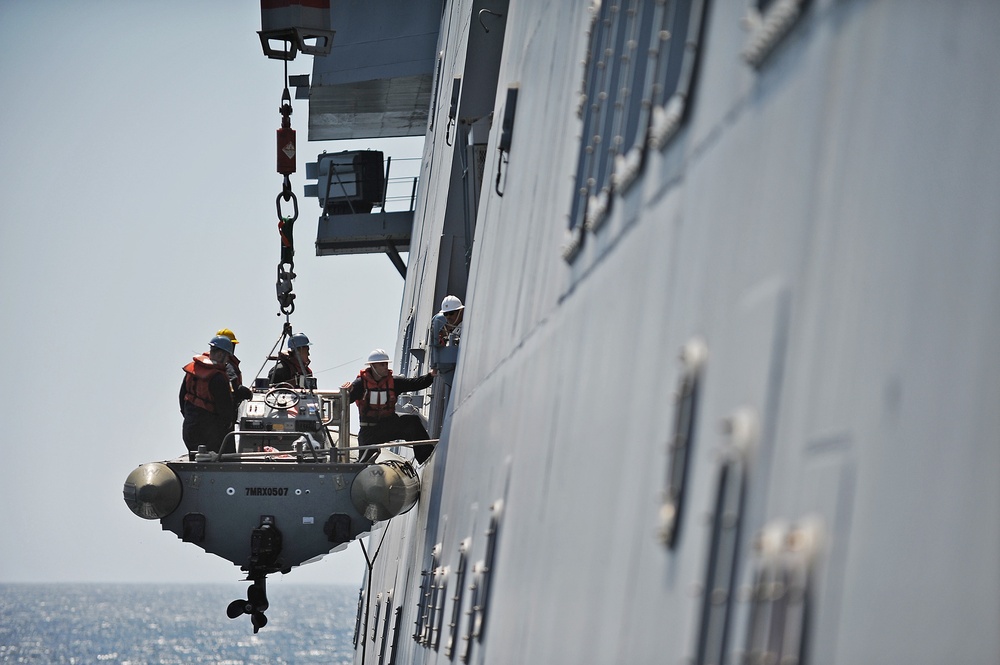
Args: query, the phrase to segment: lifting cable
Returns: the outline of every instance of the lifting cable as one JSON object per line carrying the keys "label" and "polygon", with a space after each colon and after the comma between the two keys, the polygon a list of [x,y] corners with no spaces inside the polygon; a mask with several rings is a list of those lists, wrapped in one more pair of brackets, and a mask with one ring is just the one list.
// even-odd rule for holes
{"label": "lifting cable", "polygon": [[366,654],[365,651],[368,626],[368,618],[370,614],[370,605],[373,567],[388,531],[390,520],[387,520],[380,540],[378,546],[371,557],[370,557],[362,539],[358,539],[365,557],[367,567],[365,599],[365,613],[362,631],[362,663],[364,663]]}
{"label": "lifting cable", "polygon": [[[288,59],[284,63],[283,89],[280,108],[281,122],[276,134],[276,172],[282,176],[282,187],[274,202],[277,215],[277,225],[280,241],[280,258],[277,267],[276,294],[279,305],[279,316],[284,315],[285,319],[281,334],[258,372],[259,377],[268,361],[277,360],[275,353],[281,349],[292,334],[290,316],[295,310],[292,280],[296,277],[294,270],[294,250],[293,227],[298,215],[298,203],[290,182],[290,175],[296,172],[296,132],[291,126],[292,109],[289,88]],[[291,214],[286,214],[282,208],[283,200],[286,204],[291,203]],[[286,52],[290,44],[286,39]]]}
{"label": "lifting cable", "polygon": [[[290,181],[290,175],[296,171],[296,141],[295,130],[291,128],[291,116],[293,111],[288,85],[288,64],[286,59],[284,66],[284,85],[279,112],[282,116],[281,125],[277,132],[277,172],[283,176],[282,188],[275,201],[281,247],[280,260],[277,267],[276,293],[280,308],[279,316],[284,313],[286,320],[285,328],[291,330],[287,319],[294,310],[295,295],[292,291],[292,281],[295,277],[294,268],[294,255],[293,226],[298,216],[297,198],[293,192]],[[291,216],[283,214],[282,201],[292,204]]]}
{"label": "lifting cable", "polygon": [[277,354],[284,345],[287,338],[289,338],[292,334],[292,326],[286,315],[286,321],[283,326],[282,332],[270,351],[265,357],[264,361],[260,368],[255,376],[260,377],[267,363],[279,359]]}

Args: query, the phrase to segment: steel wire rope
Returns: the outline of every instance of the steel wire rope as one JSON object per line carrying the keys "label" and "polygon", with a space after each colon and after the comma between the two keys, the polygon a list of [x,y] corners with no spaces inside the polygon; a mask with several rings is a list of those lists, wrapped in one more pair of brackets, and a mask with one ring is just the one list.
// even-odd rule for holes
{"label": "steel wire rope", "polygon": [[374,563],[380,551],[387,533],[390,520],[387,520],[379,544],[371,558],[369,558],[367,550],[362,539],[358,540],[366,560],[367,570],[364,627],[362,633],[362,658],[361,662],[364,663],[366,658],[366,651],[368,620],[370,613],[370,609],[372,573]]}

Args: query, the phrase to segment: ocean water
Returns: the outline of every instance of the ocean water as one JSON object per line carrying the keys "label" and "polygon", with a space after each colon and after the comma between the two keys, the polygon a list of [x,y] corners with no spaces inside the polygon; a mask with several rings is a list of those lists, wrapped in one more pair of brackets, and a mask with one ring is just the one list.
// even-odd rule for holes
{"label": "ocean water", "polygon": [[236,585],[200,585],[0,584],[0,663],[75,663],[160,664],[209,663],[226,665],[263,664],[353,663],[354,654],[353,638],[357,611],[358,589],[347,586],[297,586],[274,584],[268,585],[268,624],[255,635],[248,615],[229,620],[225,610],[232,599],[245,598],[247,582]]}

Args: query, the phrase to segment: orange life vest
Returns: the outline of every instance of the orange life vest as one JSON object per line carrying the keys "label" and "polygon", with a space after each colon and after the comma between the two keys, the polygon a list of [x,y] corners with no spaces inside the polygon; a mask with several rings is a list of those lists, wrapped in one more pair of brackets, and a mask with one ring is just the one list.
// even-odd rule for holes
{"label": "orange life vest", "polygon": [[224,366],[213,364],[206,352],[201,355],[194,357],[192,361],[184,367],[185,375],[185,401],[191,403],[195,406],[213,413],[218,413],[209,387],[211,379],[217,374],[221,374],[226,380],[228,386],[229,380]]}
{"label": "orange life vest", "polygon": [[368,368],[358,373],[365,388],[364,394],[355,402],[358,408],[361,421],[366,423],[377,421],[395,413],[397,394],[394,387],[394,381],[391,370],[379,381],[375,380]]}

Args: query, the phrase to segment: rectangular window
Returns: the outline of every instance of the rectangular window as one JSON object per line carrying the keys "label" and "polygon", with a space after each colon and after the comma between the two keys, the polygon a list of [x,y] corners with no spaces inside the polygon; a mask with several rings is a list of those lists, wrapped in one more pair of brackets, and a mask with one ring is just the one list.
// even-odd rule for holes
{"label": "rectangular window", "polygon": [[422,579],[418,602],[416,628],[413,638],[423,646],[431,646],[434,629],[434,617],[437,607],[434,601],[434,597],[437,592],[437,581],[440,574],[440,559],[442,546],[439,542],[433,549],[430,569],[421,571]]}
{"label": "rectangular window", "polygon": [[725,662],[726,646],[732,607],[732,593],[736,575],[737,556],[744,491],[744,466],[736,460],[729,460],[721,466],[717,483],[715,509],[712,518],[712,531],[703,597],[695,665],[707,665]]}
{"label": "rectangular window", "polygon": [[590,44],[581,101],[581,112],[584,123],[576,179],[576,194],[571,215],[571,227],[581,226],[599,199],[607,201],[610,194],[610,175],[616,147],[614,137],[616,110],[621,110],[619,95],[621,87],[632,88],[626,77],[631,69],[623,66],[623,55],[628,62],[627,44],[625,37],[629,32],[629,15],[635,17],[634,7],[639,0],[608,0],[595,8],[590,36]]}
{"label": "rectangular window", "polygon": [[705,0],[683,0],[669,3],[661,18],[658,35],[656,71],[650,96],[653,110],[649,132],[649,145],[661,150],[676,133],[685,118],[689,105],[700,46],[700,39],[705,9]]}
{"label": "rectangular window", "polygon": [[697,652],[692,665],[707,665],[728,662],[726,649],[731,626],[734,590],[738,572],[738,565],[746,488],[746,477],[749,451],[756,445],[758,428],[757,415],[750,409],[741,409],[724,422],[728,440],[719,464],[711,526],[711,533],[702,594],[699,626],[697,636]]}
{"label": "rectangular window", "polygon": [[459,547],[459,560],[457,565],[455,594],[452,600],[452,612],[449,627],[449,636],[444,653],[449,659],[453,659],[457,649],[458,631],[465,581],[467,551],[471,544],[470,539],[465,539]]}
{"label": "rectangular window", "polygon": [[804,662],[808,635],[810,608],[813,593],[812,584],[815,562],[819,552],[823,534],[822,524],[814,519],[808,519],[789,527],[784,520],[776,520],[764,527],[754,540],[754,555],[752,565],[752,580],[749,598],[750,605],[743,653],[745,662],[769,662],[796,665]]}
{"label": "rectangular window", "polygon": [[431,107],[429,115],[429,130],[433,132],[438,105],[438,101],[440,89],[440,85],[443,63],[444,51],[438,53],[435,70],[434,79],[434,91],[431,100]]}
{"label": "rectangular window", "polygon": [[583,229],[596,230],[609,214],[614,194],[626,190],[640,173],[647,144],[661,147],[667,143],[683,119],[694,75],[705,0],[605,0],[594,5],[579,108],[583,123],[569,227],[573,240],[565,255],[571,260],[582,240]]}
{"label": "rectangular window", "polygon": [[391,611],[392,603],[392,591],[388,591],[385,596],[384,604],[383,623],[381,640],[379,652],[379,664],[383,665],[387,655],[387,640],[390,628]]}
{"label": "rectangular window", "polygon": [[707,348],[702,338],[694,338],[685,345],[681,354],[684,370],[674,399],[674,426],[668,452],[667,483],[661,513],[660,536],[663,543],[671,550],[677,545],[683,513],[688,470],[694,441],[702,374],[707,355]]}

